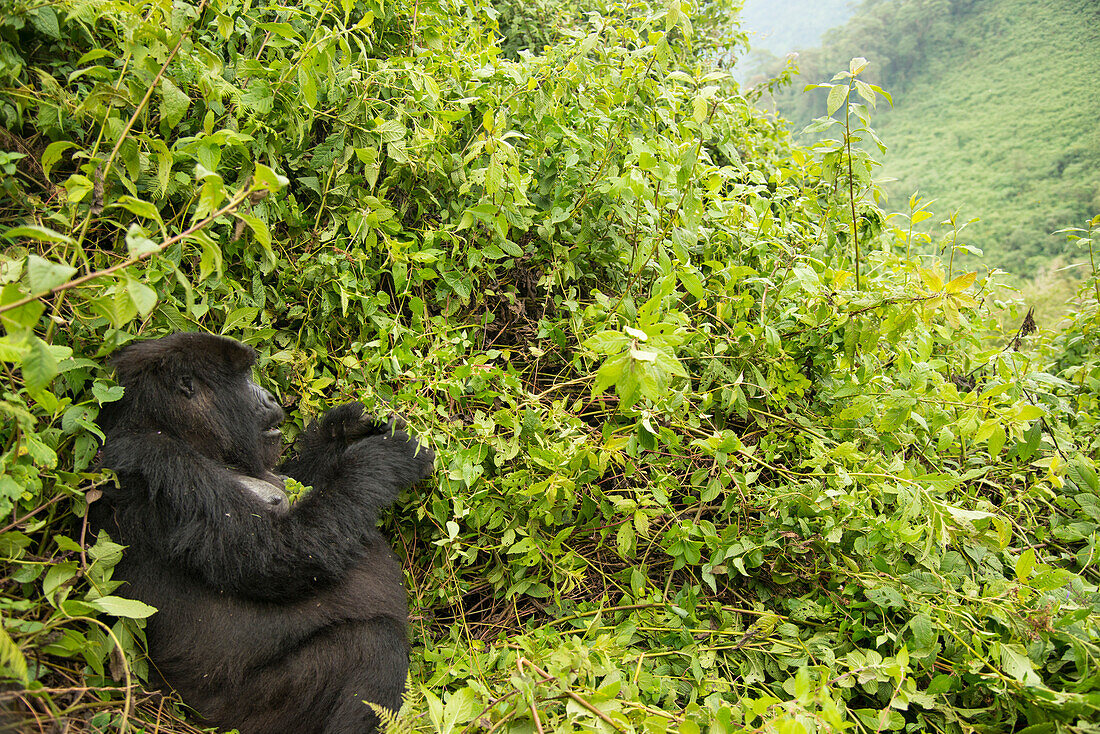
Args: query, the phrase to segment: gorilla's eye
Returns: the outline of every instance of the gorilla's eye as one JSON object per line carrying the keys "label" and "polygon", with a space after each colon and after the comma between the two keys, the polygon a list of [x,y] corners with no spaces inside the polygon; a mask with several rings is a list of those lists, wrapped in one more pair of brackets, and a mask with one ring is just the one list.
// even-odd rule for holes
{"label": "gorilla's eye", "polygon": [[184,376],[179,379],[179,388],[186,398],[190,398],[193,396],[195,391],[192,376]]}

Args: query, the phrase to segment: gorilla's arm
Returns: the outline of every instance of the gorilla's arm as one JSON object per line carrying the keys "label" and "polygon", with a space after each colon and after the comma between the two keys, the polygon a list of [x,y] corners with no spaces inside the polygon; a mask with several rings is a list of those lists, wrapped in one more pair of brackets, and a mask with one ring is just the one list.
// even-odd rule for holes
{"label": "gorilla's arm", "polygon": [[[303,506],[316,494],[324,495],[326,488],[351,484],[373,499],[373,506],[376,511],[391,505],[402,488],[413,485],[430,473],[434,457],[430,449],[418,447],[404,430],[406,426],[402,419],[395,417],[385,420],[375,419],[364,413],[362,404],[349,403],[330,410],[319,420],[311,424],[296,440],[292,457],[278,467],[277,471],[315,489],[302,501]],[[372,526],[377,518],[376,512],[371,519]]]}
{"label": "gorilla's arm", "polygon": [[103,448],[103,464],[123,476],[141,477],[148,496],[127,498],[118,520],[126,541],[155,545],[166,559],[192,570],[212,586],[256,599],[285,600],[341,578],[373,534],[378,510],[391,502],[401,489],[412,485],[430,473],[432,453],[417,449],[416,443],[402,432],[358,436],[318,436],[298,446],[310,453],[286,465],[291,472],[305,464],[313,473],[314,489],[286,515],[269,512],[252,492],[242,491],[231,471],[193,450],[185,443],[164,434],[145,431],[121,431],[113,434]]}

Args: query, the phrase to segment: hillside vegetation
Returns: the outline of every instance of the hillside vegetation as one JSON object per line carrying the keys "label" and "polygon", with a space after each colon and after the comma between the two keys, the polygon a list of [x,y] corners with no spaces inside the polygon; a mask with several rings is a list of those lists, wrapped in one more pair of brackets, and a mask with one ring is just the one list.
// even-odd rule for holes
{"label": "hillside vegetation", "polygon": [[960,222],[979,216],[983,224],[968,229],[963,239],[985,251],[983,263],[1030,277],[1060,256],[1069,261],[1076,254],[1063,235],[1053,233],[1100,210],[1100,38],[1100,6],[1090,0],[1060,0],[1038,3],[1020,0],[868,0],[846,26],[828,35],[824,47],[800,55],[802,75],[778,101],[780,110],[799,129],[819,113],[820,96],[800,94],[804,84],[819,81],[852,55],[866,56],[870,62],[869,77],[890,89],[895,104],[879,116],[879,132],[890,144],[880,176],[898,179],[886,188],[898,204],[915,191],[960,214]]}
{"label": "hillside vegetation", "polygon": [[[111,577],[122,547],[86,531],[84,511],[112,477],[97,469],[98,411],[121,395],[103,361],[120,344],[185,329],[240,337],[261,353],[257,379],[292,407],[287,438],[328,406],[352,399],[399,413],[436,449],[436,474],[383,521],[406,570],[413,649],[409,701],[392,732],[494,732],[1096,732],[1100,713],[1100,480],[1099,219],[1078,222],[1073,244],[1092,265],[1073,318],[1060,333],[1038,329],[1018,304],[997,302],[995,277],[959,267],[950,245],[911,228],[932,216],[920,202],[891,217],[872,198],[874,160],[855,138],[871,139],[868,99],[882,99],[859,58],[829,70],[817,145],[803,148],[711,62],[731,21],[718,3],[614,6],[584,13],[542,52],[502,56],[496,8],[460,0],[271,2],[6,2],[0,17],[0,364],[0,684],[0,728],[18,732],[192,732],[185,710],[147,691],[142,615]],[[993,311],[1013,316],[1004,333]]]}

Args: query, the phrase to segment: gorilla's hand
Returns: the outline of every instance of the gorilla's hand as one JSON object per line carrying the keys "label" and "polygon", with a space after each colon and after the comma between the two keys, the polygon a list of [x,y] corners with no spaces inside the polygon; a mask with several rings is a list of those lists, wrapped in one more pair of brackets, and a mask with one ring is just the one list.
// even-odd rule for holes
{"label": "gorilla's hand", "polygon": [[411,486],[432,473],[434,462],[434,451],[421,445],[407,431],[405,421],[396,416],[386,419],[374,418],[365,413],[363,404],[349,403],[329,410],[322,418],[309,426],[298,438],[293,457],[279,466],[279,471],[315,488],[336,483],[348,488],[366,487],[377,496],[375,503],[379,508],[391,503],[400,489]]}
{"label": "gorilla's hand", "polygon": [[[432,473],[434,466],[434,451],[430,448],[420,445],[416,437],[407,430],[407,424],[401,417],[393,415],[384,424],[381,420],[374,421],[375,430],[364,432],[349,444],[345,454],[351,460],[359,460],[373,466],[389,465],[402,468],[396,470],[408,485],[414,484]],[[359,430],[357,425],[344,430],[344,436],[350,436],[353,430]],[[346,408],[350,408],[355,406],[342,406],[329,413]]]}
{"label": "gorilla's hand", "polygon": [[[364,438],[392,432],[393,419],[388,421],[367,415],[363,405],[359,403],[349,403],[329,410],[320,421],[319,431],[321,436],[329,442],[347,445]],[[400,421],[398,428],[404,427],[404,421]]]}

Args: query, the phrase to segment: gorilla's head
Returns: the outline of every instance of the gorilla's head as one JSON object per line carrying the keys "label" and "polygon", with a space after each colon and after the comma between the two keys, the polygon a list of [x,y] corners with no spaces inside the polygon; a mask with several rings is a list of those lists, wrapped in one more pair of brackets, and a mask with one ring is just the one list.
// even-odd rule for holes
{"label": "gorilla's head", "polygon": [[278,461],[282,445],[278,425],[285,419],[284,411],[272,395],[251,380],[251,370],[257,358],[256,350],[230,338],[202,333],[179,333],[157,339],[131,343],[110,358],[118,380],[125,390],[122,400],[105,407],[99,422],[108,430],[164,431],[186,443],[200,453],[242,473],[257,477],[267,476]]}

